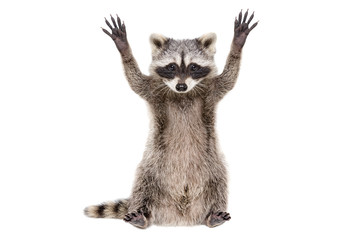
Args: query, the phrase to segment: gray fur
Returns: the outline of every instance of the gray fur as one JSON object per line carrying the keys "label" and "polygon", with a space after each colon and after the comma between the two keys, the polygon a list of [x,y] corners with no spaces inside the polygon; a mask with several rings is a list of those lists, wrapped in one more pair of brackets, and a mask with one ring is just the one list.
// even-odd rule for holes
{"label": "gray fur", "polygon": [[[161,35],[153,34],[150,39],[152,50],[152,60],[149,76],[142,74],[129,47],[121,53],[126,77],[133,91],[145,99],[148,104],[151,114],[151,129],[143,158],[138,167],[132,193],[128,199],[117,202],[110,202],[95,206],[91,206],[85,209],[85,214],[90,217],[99,217],[118,218],[133,222],[135,226],[145,228],[152,224],[161,225],[192,225],[205,224],[212,227],[222,224],[225,220],[231,219],[227,211],[227,173],[222,154],[218,148],[217,137],[215,129],[215,115],[217,103],[222,99],[225,94],[233,88],[238,76],[242,50],[232,45],[224,71],[218,75],[214,61],[216,34],[207,34],[197,39],[185,40],[174,40]],[[194,82],[195,86],[189,91],[185,93],[178,93],[174,91],[165,83],[171,79],[164,79],[155,72],[158,67],[163,67],[173,62],[179,65],[183,63],[187,66],[191,63],[196,63],[211,70],[207,76]]]}

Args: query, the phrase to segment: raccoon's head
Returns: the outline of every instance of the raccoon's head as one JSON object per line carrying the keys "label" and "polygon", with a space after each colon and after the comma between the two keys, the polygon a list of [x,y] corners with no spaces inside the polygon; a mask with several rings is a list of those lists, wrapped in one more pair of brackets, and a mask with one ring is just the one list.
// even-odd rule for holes
{"label": "raccoon's head", "polygon": [[205,78],[215,76],[217,72],[214,60],[216,36],[214,33],[209,33],[195,39],[180,40],[176,40],[157,34],[152,34],[150,38],[152,49],[152,62],[150,68],[150,74],[158,77],[173,91],[177,93],[186,93],[190,91]]}

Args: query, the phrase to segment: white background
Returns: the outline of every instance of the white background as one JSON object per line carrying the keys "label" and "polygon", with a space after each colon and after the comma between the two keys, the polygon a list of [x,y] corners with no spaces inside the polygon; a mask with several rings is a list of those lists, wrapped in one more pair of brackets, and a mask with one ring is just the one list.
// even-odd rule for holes
{"label": "white background", "polygon": [[[362,19],[358,1],[283,1],[279,0],[247,1],[123,1],[108,1],[1,1],[0,12],[0,179],[1,188],[0,239],[222,239],[362,239],[362,120],[361,27]],[[141,159],[148,131],[148,115],[146,106],[142,99],[132,92],[123,74],[119,55],[112,41],[99,28],[106,27],[103,17],[118,13],[127,26],[129,41],[142,71],[147,74],[151,56],[148,38],[153,31],[175,38],[194,38],[208,32],[215,32],[218,36],[216,60],[221,72],[232,40],[234,18],[241,8],[255,10],[255,19],[261,22],[250,34],[244,49],[241,73],[236,86],[219,105],[217,126],[221,146],[226,156],[230,175],[229,210],[233,220],[212,230],[204,226],[190,227],[152,227],[146,230],[139,230],[119,220],[90,219],[83,216],[83,208],[89,205],[129,196],[136,167]]]}

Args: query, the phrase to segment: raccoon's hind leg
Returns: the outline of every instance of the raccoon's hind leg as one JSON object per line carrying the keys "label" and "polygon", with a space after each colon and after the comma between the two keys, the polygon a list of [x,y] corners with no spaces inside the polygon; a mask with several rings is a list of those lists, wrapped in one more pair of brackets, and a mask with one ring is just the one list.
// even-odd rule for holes
{"label": "raccoon's hind leg", "polygon": [[140,228],[144,229],[148,227],[149,226],[149,222],[148,217],[149,219],[149,214],[147,213],[143,213],[140,209],[139,211],[130,213],[125,215],[124,220],[124,221],[128,222],[137,227]]}
{"label": "raccoon's hind leg", "polygon": [[205,189],[205,205],[209,204],[209,212],[205,219],[204,224],[210,227],[214,227],[218,226],[231,219],[230,214],[226,212],[227,206],[227,182],[225,168],[220,167],[220,169],[223,169],[221,176],[224,177],[219,177],[215,176],[206,184]]}
{"label": "raccoon's hind leg", "polygon": [[120,200],[107,202],[97,205],[90,206],[84,209],[84,214],[89,217],[96,218],[108,218],[123,219],[128,211],[128,199],[123,199],[125,200]]}
{"label": "raccoon's hind leg", "polygon": [[140,166],[137,170],[136,176],[136,180],[134,184],[131,196],[129,201],[129,205],[128,212],[125,217],[124,220],[137,227],[142,228],[146,228],[153,223],[152,211],[153,211],[157,202],[159,202],[162,192],[160,185],[150,170]]}
{"label": "raccoon's hind leg", "polygon": [[231,218],[229,213],[225,212],[219,212],[215,213],[211,213],[207,219],[206,220],[206,225],[209,227],[215,227],[220,225],[224,223],[225,221],[229,221]]}

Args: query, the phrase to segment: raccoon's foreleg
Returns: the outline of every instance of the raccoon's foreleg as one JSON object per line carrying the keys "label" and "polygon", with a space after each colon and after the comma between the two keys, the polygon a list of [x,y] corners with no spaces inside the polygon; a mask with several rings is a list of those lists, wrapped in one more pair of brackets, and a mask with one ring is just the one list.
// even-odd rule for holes
{"label": "raccoon's foreleg", "polygon": [[123,21],[122,24],[120,19],[117,14],[117,24],[115,20],[111,15],[111,19],[114,27],[105,19],[105,21],[109,28],[111,29],[112,33],[108,32],[107,30],[102,28],[103,32],[110,36],[115,43],[117,48],[121,55],[125,74],[131,88],[135,92],[145,99],[148,99],[150,81],[148,76],[142,74],[134,57],[127,39],[126,27]]}
{"label": "raccoon's foreleg", "polygon": [[220,99],[229,91],[233,88],[236,82],[240,68],[241,56],[242,49],[244,45],[248,35],[252,29],[257,26],[258,22],[254,23],[249,29],[249,25],[252,20],[254,16],[254,12],[247,21],[248,13],[248,9],[243,18],[242,14],[242,10],[239,14],[238,18],[235,19],[234,28],[234,35],[230,51],[223,71],[218,77],[217,75],[215,83],[216,85],[216,94],[218,99]]}

